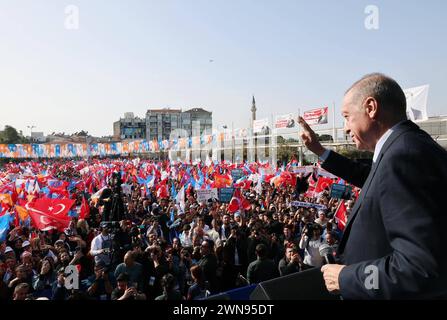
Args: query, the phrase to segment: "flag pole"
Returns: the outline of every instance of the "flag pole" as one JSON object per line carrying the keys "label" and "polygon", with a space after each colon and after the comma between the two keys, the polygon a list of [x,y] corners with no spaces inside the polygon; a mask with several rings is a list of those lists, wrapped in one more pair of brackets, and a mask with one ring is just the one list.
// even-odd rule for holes
{"label": "flag pole", "polygon": [[332,118],[333,136],[333,142],[335,143],[337,139],[336,135],[335,122],[335,102],[333,102],[333,109],[332,107],[333,111]]}
{"label": "flag pole", "polygon": [[[299,165],[302,166],[303,164],[302,144],[301,133],[301,125],[298,124],[298,137],[300,142],[299,145],[298,149],[299,153]],[[301,111],[299,106],[298,109],[298,120],[301,115]]]}

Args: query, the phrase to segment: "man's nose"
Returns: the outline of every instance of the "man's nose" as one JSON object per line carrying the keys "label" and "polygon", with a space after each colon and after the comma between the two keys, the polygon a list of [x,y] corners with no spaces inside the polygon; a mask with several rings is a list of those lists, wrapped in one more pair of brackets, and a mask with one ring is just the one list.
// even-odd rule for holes
{"label": "man's nose", "polygon": [[348,126],[347,127],[347,122],[345,119],[344,124],[344,125],[343,129],[348,136],[350,134],[350,130]]}

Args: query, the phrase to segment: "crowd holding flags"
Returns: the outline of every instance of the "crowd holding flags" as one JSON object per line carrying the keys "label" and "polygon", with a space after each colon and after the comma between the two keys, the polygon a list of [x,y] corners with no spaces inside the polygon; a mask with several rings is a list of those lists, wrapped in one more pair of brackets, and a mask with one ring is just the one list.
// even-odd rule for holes
{"label": "crowd holding flags", "polygon": [[[30,161],[17,164],[9,163],[0,171],[0,210],[1,226],[7,229],[10,222],[17,226],[21,224],[31,224],[42,230],[56,229],[62,230],[68,227],[72,217],[89,218],[89,201],[97,201],[112,178],[112,173],[119,172],[124,182],[122,186],[123,192],[128,193],[132,183],[139,184],[146,196],[152,191],[159,199],[174,198],[180,212],[184,210],[186,199],[193,189],[235,189],[228,206],[230,213],[249,208],[250,204],[244,197],[244,192],[253,187],[256,192],[261,191],[263,183],[268,183],[277,187],[296,185],[297,176],[303,172],[314,172],[308,179],[309,187],[305,195],[311,198],[316,198],[322,192],[329,189],[332,183],[340,183],[340,179],[329,175],[326,171],[316,166],[300,166],[295,162],[279,168],[274,168],[270,164],[257,162],[237,164],[225,162],[218,163],[210,161],[193,163],[164,161],[157,162],[137,159],[95,159],[88,161],[69,161],[65,160],[37,162]],[[340,227],[344,227],[346,210],[343,203],[336,211]],[[71,179],[57,177],[60,172],[71,172]],[[232,170],[239,170],[237,175],[243,175],[237,180],[232,180]],[[76,199],[75,193],[83,193],[82,200]],[[354,189],[354,194],[358,196],[358,190]]]}

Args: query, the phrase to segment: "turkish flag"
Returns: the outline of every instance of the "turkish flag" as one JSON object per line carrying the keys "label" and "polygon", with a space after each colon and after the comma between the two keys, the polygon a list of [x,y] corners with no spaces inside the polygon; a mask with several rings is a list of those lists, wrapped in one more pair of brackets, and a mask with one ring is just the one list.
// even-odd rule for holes
{"label": "turkish flag", "polygon": [[344,231],[347,221],[347,215],[346,217],[347,210],[344,201],[341,201],[334,215],[338,222],[338,228],[342,231]]}
{"label": "turkish flag", "polygon": [[281,184],[288,185],[296,186],[296,176],[291,173],[287,171],[283,171],[285,172],[281,172],[280,176],[281,180]]}
{"label": "turkish flag", "polygon": [[249,201],[244,198],[241,193],[240,188],[236,189],[230,202],[228,208],[229,213],[234,213],[239,210],[246,209],[244,210],[249,210],[251,206]]}
{"label": "turkish flag", "polygon": [[89,218],[90,214],[90,208],[88,203],[85,198],[86,197],[83,197],[81,206],[80,211],[79,218],[81,219],[85,219]]}
{"label": "turkish flag", "polygon": [[169,194],[167,188],[167,187],[168,186],[164,185],[160,187],[157,192],[157,198],[161,199],[165,199],[169,198]]}
{"label": "turkish flag", "polygon": [[32,202],[26,204],[26,208],[32,220],[38,229],[43,230],[56,229],[61,232],[68,227],[71,220],[71,217],[68,216],[68,212],[75,202],[75,200],[67,199],[59,199],[39,198]]}
{"label": "turkish flag", "polygon": [[224,175],[215,174],[214,177],[214,184],[216,188],[223,188],[231,186],[232,180],[230,176],[228,174]]}
{"label": "turkish flag", "polygon": [[245,190],[249,190],[251,186],[252,181],[248,180],[243,180],[245,181],[241,181],[241,182],[234,185],[236,188],[240,188]]}
{"label": "turkish flag", "polygon": [[333,184],[333,180],[329,178],[325,177],[319,177],[317,184],[315,188],[315,192],[319,193],[321,192],[332,185]]}

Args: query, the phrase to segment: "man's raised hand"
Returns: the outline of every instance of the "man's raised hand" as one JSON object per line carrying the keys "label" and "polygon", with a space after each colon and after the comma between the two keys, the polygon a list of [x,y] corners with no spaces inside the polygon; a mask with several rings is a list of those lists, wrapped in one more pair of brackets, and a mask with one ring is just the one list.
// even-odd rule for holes
{"label": "man's raised hand", "polygon": [[314,131],[311,128],[301,116],[299,116],[298,121],[302,128],[302,132],[301,132],[300,136],[305,146],[311,151],[317,155],[320,156],[324,153],[325,149],[318,140],[318,138]]}

